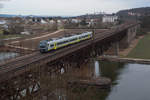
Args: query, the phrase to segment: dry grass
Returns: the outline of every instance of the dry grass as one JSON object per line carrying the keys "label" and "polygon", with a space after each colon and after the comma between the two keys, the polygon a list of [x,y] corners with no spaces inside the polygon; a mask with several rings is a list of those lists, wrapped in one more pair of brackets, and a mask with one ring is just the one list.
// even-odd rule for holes
{"label": "dry grass", "polygon": [[146,59],[150,59],[150,33],[148,33],[148,34],[144,36],[145,37],[141,39],[137,45],[127,56],[127,57],[136,58]]}

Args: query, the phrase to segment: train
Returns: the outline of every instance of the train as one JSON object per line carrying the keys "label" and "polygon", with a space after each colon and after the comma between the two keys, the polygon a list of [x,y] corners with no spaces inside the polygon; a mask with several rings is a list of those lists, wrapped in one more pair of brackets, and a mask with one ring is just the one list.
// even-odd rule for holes
{"label": "train", "polygon": [[40,41],[39,45],[39,49],[41,53],[45,53],[50,51],[55,50],[59,48],[60,48],[73,44],[86,40],[92,38],[92,32],[85,32],[83,33],[74,35],[60,38],[55,38],[47,40],[44,40]]}

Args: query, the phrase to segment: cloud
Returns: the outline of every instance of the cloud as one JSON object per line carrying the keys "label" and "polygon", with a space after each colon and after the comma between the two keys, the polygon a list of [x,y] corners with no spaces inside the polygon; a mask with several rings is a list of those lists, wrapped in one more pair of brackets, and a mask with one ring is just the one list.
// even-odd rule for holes
{"label": "cloud", "polygon": [[0,9],[4,7],[3,4],[3,2],[7,1],[11,1],[9,0],[0,0]]}
{"label": "cloud", "polygon": [[[20,14],[25,14],[32,15],[30,14],[41,15],[77,15],[89,13],[100,12],[100,11],[104,11],[108,13],[116,12],[122,9],[126,9],[145,6],[150,6],[150,0],[12,0],[9,2],[5,2],[4,7],[1,12],[3,13]],[[7,0],[0,0],[3,1],[9,1]]]}
{"label": "cloud", "polygon": [[0,9],[3,8],[3,4],[0,3]]}

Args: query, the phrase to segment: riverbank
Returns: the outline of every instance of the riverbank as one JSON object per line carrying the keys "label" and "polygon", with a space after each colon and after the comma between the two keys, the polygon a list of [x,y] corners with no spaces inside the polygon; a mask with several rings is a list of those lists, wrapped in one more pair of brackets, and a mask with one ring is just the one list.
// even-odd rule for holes
{"label": "riverbank", "polygon": [[133,63],[144,64],[150,64],[150,59],[144,59],[130,58],[123,58],[115,56],[100,56],[102,57],[97,57],[97,60],[105,61],[114,62],[129,63]]}
{"label": "riverbank", "polygon": [[147,64],[150,64],[150,52],[149,54],[150,48],[149,44],[150,42],[150,33],[145,34],[147,35],[140,36],[133,40],[129,47],[125,49],[119,51],[119,55],[117,56],[112,56],[106,55],[98,57],[97,56],[97,60],[110,61],[116,62],[131,63]]}
{"label": "riverbank", "polygon": [[134,48],[128,53],[126,57],[131,58],[147,59],[150,59],[150,44],[149,46],[150,42],[150,33],[147,34],[143,36],[145,37],[142,37]]}
{"label": "riverbank", "polygon": [[136,37],[131,43],[128,48],[124,49],[119,51],[119,55],[120,57],[124,57],[128,56],[131,51],[136,47],[141,40],[142,39],[146,36],[144,35],[142,36]]}

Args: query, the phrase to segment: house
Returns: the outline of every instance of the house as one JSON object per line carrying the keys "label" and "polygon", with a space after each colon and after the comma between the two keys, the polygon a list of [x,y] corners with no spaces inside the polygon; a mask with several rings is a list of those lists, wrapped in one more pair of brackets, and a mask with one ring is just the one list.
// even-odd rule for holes
{"label": "house", "polygon": [[6,21],[4,20],[0,20],[0,25],[2,25],[6,24]]}
{"label": "house", "polygon": [[87,22],[89,27],[92,26],[96,25],[97,23],[101,23],[101,18],[95,18],[93,19],[87,19],[87,21],[85,22]]}
{"label": "house", "polygon": [[61,20],[57,20],[57,24],[58,28],[62,28],[64,26],[65,22],[64,21],[60,19]]}
{"label": "house", "polygon": [[128,12],[128,15],[133,16],[141,16],[141,14],[139,13]]}
{"label": "house", "polygon": [[52,20],[49,21],[50,24],[55,24],[56,22],[56,21],[52,19]]}
{"label": "house", "polygon": [[41,20],[41,24],[47,24],[48,22],[46,20],[42,19]]}
{"label": "house", "polygon": [[82,21],[79,19],[72,19],[71,22],[74,23],[80,23]]}
{"label": "house", "polygon": [[105,23],[113,23],[117,21],[118,20],[118,16],[114,15],[104,15],[102,18],[102,22]]}
{"label": "house", "polygon": [[23,35],[29,35],[31,34],[27,31],[23,32],[20,33]]}
{"label": "house", "polygon": [[0,27],[6,29],[8,29],[7,20],[3,19],[0,19]]}

